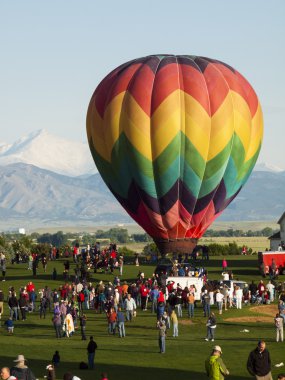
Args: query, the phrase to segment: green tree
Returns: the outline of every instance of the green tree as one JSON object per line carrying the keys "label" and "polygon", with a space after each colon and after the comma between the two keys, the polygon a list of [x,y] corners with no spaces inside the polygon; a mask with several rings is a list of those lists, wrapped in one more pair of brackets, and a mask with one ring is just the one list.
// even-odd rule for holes
{"label": "green tree", "polygon": [[136,242],[147,242],[151,241],[151,239],[149,235],[147,234],[134,234],[130,236],[132,237],[131,238]]}
{"label": "green tree", "polygon": [[262,236],[268,237],[272,235],[273,235],[273,229],[269,227],[266,227],[261,230]]}

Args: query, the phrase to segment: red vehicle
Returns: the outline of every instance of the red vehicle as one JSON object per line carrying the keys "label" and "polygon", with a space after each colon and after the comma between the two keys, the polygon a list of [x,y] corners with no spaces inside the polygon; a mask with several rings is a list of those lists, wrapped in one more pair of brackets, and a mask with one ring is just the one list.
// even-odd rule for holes
{"label": "red vehicle", "polygon": [[[268,251],[264,252],[258,252],[258,257],[259,267],[264,266],[265,273],[268,274],[273,270],[275,275],[281,274],[285,274],[285,251]],[[273,264],[273,269],[272,267]]]}

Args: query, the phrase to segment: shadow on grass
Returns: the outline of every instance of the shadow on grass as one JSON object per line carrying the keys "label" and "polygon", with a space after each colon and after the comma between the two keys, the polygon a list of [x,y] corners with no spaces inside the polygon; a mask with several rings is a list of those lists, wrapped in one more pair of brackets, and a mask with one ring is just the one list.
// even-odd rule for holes
{"label": "shadow on grass", "polygon": [[246,322],[238,323],[238,321],[233,323],[229,322],[221,322],[220,321],[219,326],[225,325],[223,326],[229,326],[238,327],[243,328],[241,327],[247,328],[252,327],[260,329],[268,329],[269,326],[272,326],[272,323],[268,323],[264,324],[264,322]]}
{"label": "shadow on grass", "polygon": [[[177,369],[152,367],[146,366],[136,366],[134,362],[133,366],[113,364],[104,364],[99,362],[100,354],[99,349],[96,354],[95,365],[95,370],[79,370],[79,361],[87,361],[86,355],[80,352],[78,354],[78,362],[66,362],[62,361],[56,371],[56,379],[62,379],[65,372],[70,372],[74,375],[78,376],[81,380],[99,380],[101,372],[107,372],[109,380],[126,380],[130,379],[143,380],[156,380],[160,378],[164,380],[183,380],[187,379],[200,380],[206,380],[207,378],[204,372],[204,364],[202,359],[201,363],[202,367],[200,372],[189,369],[185,370]],[[46,368],[47,364],[50,364],[50,360],[41,360],[31,359],[28,352],[21,352],[28,360],[28,365],[38,379],[43,379],[46,374]],[[0,359],[0,363],[1,367],[6,366],[11,367],[14,365],[13,361],[19,353],[16,349],[14,357],[6,357],[2,355]],[[167,353],[163,355],[158,354],[155,363],[160,367],[164,365],[171,356],[171,352]],[[249,378],[247,377],[230,375],[232,380],[245,380]],[[110,354],[110,362],[112,361],[112,357]],[[153,359],[150,363],[154,364]],[[142,357],[139,361],[143,361]]]}
{"label": "shadow on grass", "polygon": [[[27,273],[27,275],[14,276],[10,276],[6,277],[7,282],[15,281],[20,280],[32,281],[39,280],[49,280],[53,281],[52,279],[52,275],[48,273],[40,274],[34,276],[30,273]],[[60,279],[62,278],[57,278],[58,281],[62,280]]]}

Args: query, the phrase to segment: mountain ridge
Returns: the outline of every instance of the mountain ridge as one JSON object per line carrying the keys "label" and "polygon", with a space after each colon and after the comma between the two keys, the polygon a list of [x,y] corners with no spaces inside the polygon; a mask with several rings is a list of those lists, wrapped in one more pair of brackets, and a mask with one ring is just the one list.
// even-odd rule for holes
{"label": "mountain ridge", "polygon": [[[8,230],[16,226],[30,225],[45,226],[49,225],[64,226],[71,225],[75,226],[104,224],[111,225],[122,223],[131,223],[132,220],[109,190],[98,173],[85,177],[73,177],[56,173],[46,169],[42,169],[30,164],[16,163],[4,166],[0,164],[0,228]],[[216,221],[239,221],[278,220],[285,210],[285,199],[284,195],[285,183],[285,172],[268,172],[258,171],[252,173],[247,183],[236,198]]]}

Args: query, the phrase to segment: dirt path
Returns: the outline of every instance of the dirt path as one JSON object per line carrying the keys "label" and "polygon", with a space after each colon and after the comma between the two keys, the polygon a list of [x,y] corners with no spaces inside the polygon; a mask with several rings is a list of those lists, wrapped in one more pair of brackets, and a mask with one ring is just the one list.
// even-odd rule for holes
{"label": "dirt path", "polygon": [[277,305],[259,305],[261,306],[257,306],[251,307],[250,306],[249,311],[258,315],[254,316],[250,316],[234,317],[224,319],[225,321],[232,322],[250,322],[255,323],[253,322],[262,323],[273,323],[273,319],[278,311]]}

